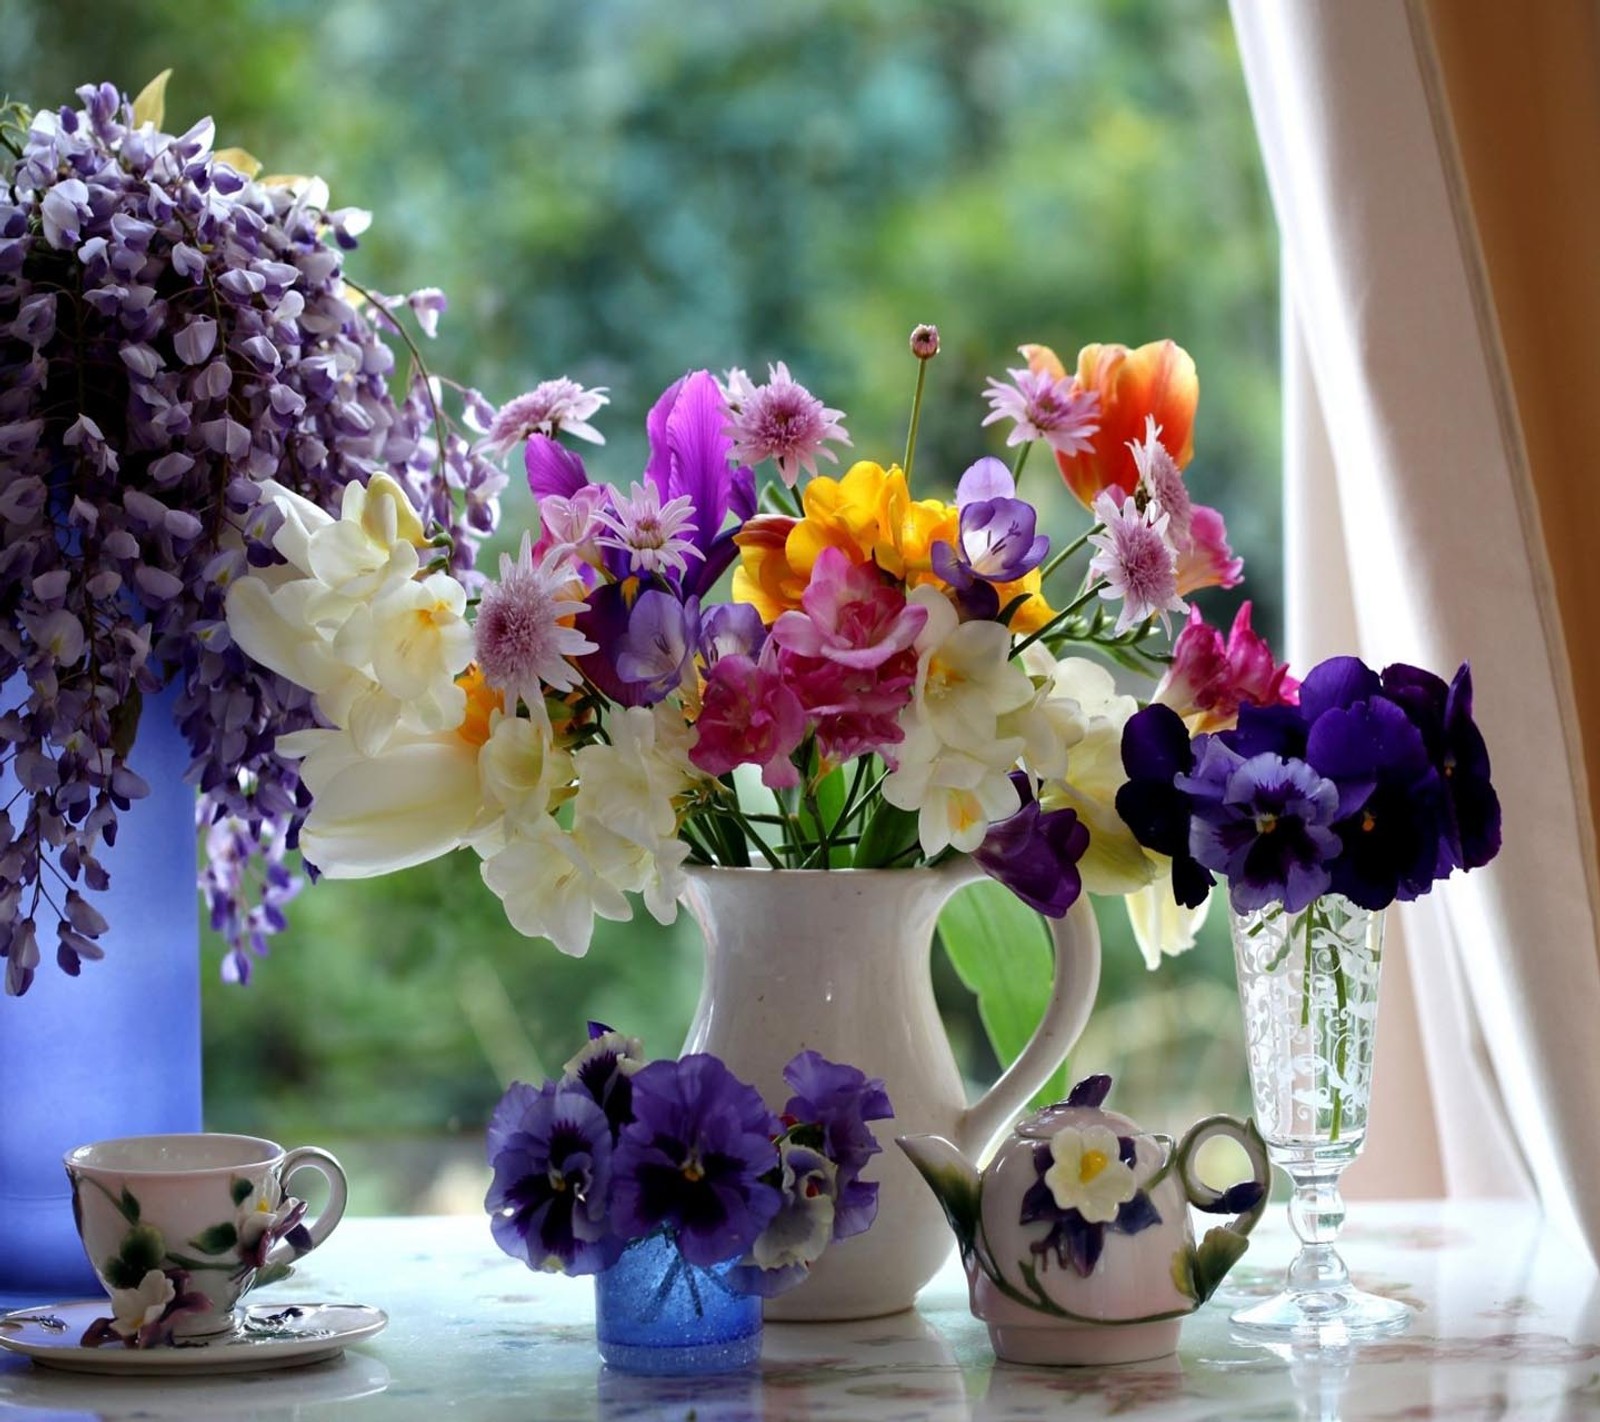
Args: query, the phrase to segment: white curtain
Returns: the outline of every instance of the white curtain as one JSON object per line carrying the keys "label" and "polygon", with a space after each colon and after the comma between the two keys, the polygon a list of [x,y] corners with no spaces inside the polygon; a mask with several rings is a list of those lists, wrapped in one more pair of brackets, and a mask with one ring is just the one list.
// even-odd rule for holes
{"label": "white curtain", "polygon": [[1504,851],[1491,867],[1437,886],[1432,897],[1398,913],[1412,992],[1386,987],[1376,1083],[1380,1115],[1363,1164],[1367,1186],[1404,1193],[1440,1178],[1452,1194],[1514,1194],[1534,1189],[1551,1217],[1600,1244],[1600,1015],[1595,838],[1568,637],[1592,639],[1575,607],[1564,626],[1519,406],[1426,5],[1416,0],[1232,0],[1234,20],[1282,237],[1286,315],[1288,536],[1292,640],[1297,664],[1353,649],[1374,665],[1407,660],[1447,675],[1469,659],[1504,812]]}

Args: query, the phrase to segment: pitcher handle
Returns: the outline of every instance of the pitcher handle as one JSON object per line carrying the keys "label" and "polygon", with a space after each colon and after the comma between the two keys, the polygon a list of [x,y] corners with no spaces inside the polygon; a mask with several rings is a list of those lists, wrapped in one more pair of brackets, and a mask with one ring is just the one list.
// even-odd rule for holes
{"label": "pitcher handle", "polygon": [[1021,1053],[999,1079],[959,1117],[956,1130],[957,1144],[975,1161],[1068,1055],[1084,1029],[1095,1001],[1100,976],[1101,950],[1097,921],[1087,893],[1082,893],[1062,919],[1045,918],[1054,946],[1055,969],[1051,995],[1039,1024]]}

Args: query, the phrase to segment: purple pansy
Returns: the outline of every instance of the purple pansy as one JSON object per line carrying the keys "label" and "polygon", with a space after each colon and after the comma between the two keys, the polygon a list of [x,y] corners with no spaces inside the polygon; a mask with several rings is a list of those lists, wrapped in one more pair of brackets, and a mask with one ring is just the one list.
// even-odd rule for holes
{"label": "purple pansy", "polygon": [[614,1139],[622,1127],[633,1119],[631,1077],[646,1063],[641,1039],[628,1037],[601,1023],[588,1023],[589,1041],[563,1067],[563,1082],[585,1090],[606,1114]]}
{"label": "purple pansy", "polygon": [[1191,798],[1175,781],[1194,769],[1194,753],[1188,730],[1179,716],[1166,705],[1153,704],[1132,716],[1124,726],[1121,757],[1129,779],[1116,793],[1116,810],[1141,844],[1171,859],[1173,895],[1179,904],[1193,909],[1204,902],[1214,882],[1212,874],[1190,853]]}
{"label": "purple pansy", "polygon": [[1331,886],[1330,863],[1340,850],[1340,838],[1331,828],[1340,807],[1338,788],[1305,763],[1266,752],[1246,759],[1227,747],[1219,737],[1203,736],[1196,740],[1197,759],[1193,773],[1176,776],[1175,785],[1192,796],[1193,816],[1189,848],[1196,861],[1228,879],[1232,906],[1240,914],[1280,901],[1288,912],[1299,912]]}
{"label": "purple pansy", "polygon": [[1034,796],[1031,778],[1022,772],[1011,773],[1022,801],[1021,808],[1014,814],[991,825],[978,849],[973,852],[973,860],[990,875],[1036,911],[1054,918],[1062,918],[1081,893],[1082,884],[1077,865],[1089,846],[1090,834],[1071,807],[1045,812]]}
{"label": "purple pansy", "polygon": [[762,1179],[778,1162],[774,1138],[781,1129],[754,1088],[738,1080],[718,1058],[707,1054],[694,1054],[675,1061],[654,1061],[632,1077],[634,1121],[622,1130],[615,1153],[612,1204],[614,1227],[626,1237],[639,1237],[660,1229],[671,1229],[687,1262],[708,1267],[744,1254],[781,1207],[780,1192]]}
{"label": "purple pansy", "polygon": [[503,1251],[537,1269],[583,1274],[598,1272],[619,1257],[624,1242],[608,1228],[607,1205],[613,1166],[612,1128],[605,1113],[585,1089],[548,1081],[542,1088],[514,1083],[495,1111],[488,1128],[488,1156],[495,1175],[484,1204],[492,1217],[492,1233]]}
{"label": "purple pansy", "polygon": [[782,1073],[794,1092],[784,1108],[785,1120],[820,1127],[823,1149],[837,1167],[834,1239],[844,1239],[868,1229],[877,1213],[878,1183],[860,1181],[859,1174],[869,1160],[882,1149],[866,1122],[893,1118],[894,1111],[881,1078],[870,1078],[853,1066],[832,1062],[812,1049],[794,1056]]}

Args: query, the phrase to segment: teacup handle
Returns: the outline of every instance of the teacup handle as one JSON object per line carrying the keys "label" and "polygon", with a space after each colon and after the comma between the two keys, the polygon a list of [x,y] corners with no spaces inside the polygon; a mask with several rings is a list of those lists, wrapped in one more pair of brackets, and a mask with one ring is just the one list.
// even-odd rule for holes
{"label": "teacup handle", "polygon": [[322,1244],[341,1220],[347,1204],[348,1184],[344,1170],[335,1157],[326,1151],[313,1147],[299,1147],[286,1153],[279,1177],[285,1193],[289,1193],[289,1183],[293,1175],[304,1169],[314,1170],[325,1179],[329,1192],[328,1200],[316,1218],[304,1227],[310,1243],[297,1246],[290,1237],[278,1241],[269,1252],[265,1263],[268,1269],[285,1266]]}
{"label": "teacup handle", "polygon": [[[1200,1120],[1182,1137],[1175,1150],[1174,1163],[1189,1201],[1195,1208],[1210,1214],[1236,1214],[1226,1228],[1242,1237],[1248,1235],[1264,1211],[1270,1190],[1271,1168],[1264,1142],[1252,1120],[1243,1122],[1226,1115],[1217,1115]],[[1252,1178],[1236,1184],[1223,1191],[1218,1191],[1196,1177],[1193,1171],[1194,1157],[1200,1145],[1217,1135],[1236,1141],[1245,1152],[1251,1168]]]}

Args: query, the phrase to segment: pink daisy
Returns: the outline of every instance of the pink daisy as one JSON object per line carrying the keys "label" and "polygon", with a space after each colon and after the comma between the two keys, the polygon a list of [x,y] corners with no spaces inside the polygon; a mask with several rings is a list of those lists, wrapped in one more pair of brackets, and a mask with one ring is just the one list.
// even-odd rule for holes
{"label": "pink daisy", "polygon": [[1089,565],[1090,578],[1103,578],[1107,585],[1100,591],[1101,598],[1124,602],[1114,629],[1119,634],[1158,614],[1165,629],[1170,633],[1170,611],[1187,612],[1187,606],[1177,591],[1177,553],[1168,536],[1168,516],[1153,502],[1140,511],[1134,499],[1125,497],[1119,506],[1108,489],[1095,501],[1094,514],[1104,528],[1088,540],[1098,550]]}
{"label": "pink daisy", "polygon": [[686,494],[661,503],[659,488],[649,479],[644,484],[632,483],[628,498],[611,489],[612,509],[597,512],[595,521],[610,532],[597,537],[597,543],[631,553],[634,572],[683,575],[687,570],[686,557],[704,558],[688,536],[698,531],[692,520],[693,498]]}
{"label": "pink daisy", "polygon": [[540,383],[534,390],[512,399],[496,413],[479,449],[497,459],[536,432],[553,438],[561,432],[598,444],[604,444],[604,437],[587,422],[609,399],[604,387],[586,389],[569,378],[562,377]]}
{"label": "pink daisy", "polygon": [[1016,422],[1006,441],[1008,447],[1043,439],[1056,451],[1068,455],[1092,450],[1092,436],[1098,432],[1099,399],[1098,392],[1077,390],[1073,377],[1053,378],[1047,370],[1007,369],[1012,385],[990,378],[985,396],[992,411],[981,423],[985,426],[1007,418]]}
{"label": "pink daisy", "polygon": [[1161,429],[1152,416],[1147,416],[1144,442],[1129,441],[1128,445],[1138,470],[1139,480],[1136,496],[1141,506],[1154,502],[1159,505],[1169,518],[1168,534],[1175,548],[1182,554],[1189,549],[1192,539],[1191,529],[1193,507],[1180,470],[1160,440]]}
{"label": "pink daisy", "polygon": [[561,620],[583,612],[587,604],[568,596],[577,581],[567,548],[553,548],[535,565],[530,534],[525,530],[517,559],[501,554],[499,581],[485,587],[474,625],[477,661],[488,683],[506,694],[510,706],[519,697],[534,712],[543,707],[543,686],[566,692],[578,683],[578,676],[567,660],[597,651],[596,645],[573,627],[561,625]]}
{"label": "pink daisy", "polygon": [[731,458],[750,466],[772,458],[784,483],[793,488],[802,469],[815,476],[818,455],[837,463],[837,456],[823,445],[829,439],[845,445],[852,444],[842,425],[843,412],[827,408],[806,389],[792,380],[783,361],[769,367],[769,383],[757,387],[743,370],[730,369],[723,394],[732,419],[726,433],[733,439]]}

